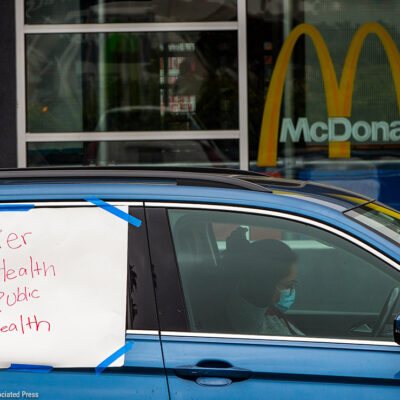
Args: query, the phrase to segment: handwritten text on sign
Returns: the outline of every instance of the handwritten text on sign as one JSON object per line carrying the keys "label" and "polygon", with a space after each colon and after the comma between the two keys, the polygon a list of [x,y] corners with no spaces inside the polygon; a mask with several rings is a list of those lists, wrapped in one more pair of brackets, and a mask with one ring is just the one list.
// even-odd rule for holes
{"label": "handwritten text on sign", "polygon": [[[0,212],[0,347],[0,366],[7,367],[12,363],[51,365],[55,367],[94,367],[124,344],[127,253],[127,223],[97,207],[72,208],[36,208],[26,212]],[[127,212],[127,207],[119,207],[122,211]]]}
{"label": "handwritten text on sign", "polygon": [[[13,307],[18,303],[32,301],[40,298],[40,291],[34,287],[24,286],[19,285],[13,290],[7,291],[7,282],[17,280],[20,278],[18,282],[28,279],[56,277],[55,266],[44,261],[36,261],[31,255],[24,266],[10,266],[7,259],[4,255],[0,260],[0,287],[5,289],[0,289],[0,313],[3,307]],[[51,325],[49,321],[42,320],[38,320],[36,315],[30,316],[25,316],[20,314],[17,322],[6,323],[6,325],[0,325],[0,333],[11,332],[19,332],[25,335],[25,331],[32,330],[39,331],[40,326],[44,329],[51,330]],[[17,233],[13,232],[7,233],[0,229],[0,256],[3,255],[4,250],[10,250],[19,251],[20,248],[25,249],[25,245],[29,247],[27,236],[31,236],[32,232]],[[2,236],[4,236],[4,242],[1,241]]]}

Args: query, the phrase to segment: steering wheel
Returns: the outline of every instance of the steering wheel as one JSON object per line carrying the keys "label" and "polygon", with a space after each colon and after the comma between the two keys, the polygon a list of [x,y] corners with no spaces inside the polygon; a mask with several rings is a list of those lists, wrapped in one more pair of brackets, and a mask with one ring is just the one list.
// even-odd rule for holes
{"label": "steering wheel", "polygon": [[394,286],[390,291],[381,310],[376,324],[373,330],[372,335],[375,337],[379,337],[382,333],[386,323],[389,317],[393,314],[394,308],[400,296],[400,287]]}

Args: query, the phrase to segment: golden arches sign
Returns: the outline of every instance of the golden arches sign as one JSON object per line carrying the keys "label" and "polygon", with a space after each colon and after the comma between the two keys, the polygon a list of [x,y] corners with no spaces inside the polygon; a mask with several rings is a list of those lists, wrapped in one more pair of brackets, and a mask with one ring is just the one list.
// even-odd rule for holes
{"label": "golden arches sign", "polygon": [[325,91],[328,117],[351,117],[351,111],[355,74],[361,49],[368,34],[377,34],[386,52],[392,72],[399,110],[400,113],[400,55],[395,43],[388,32],[379,23],[366,23],[360,27],[354,36],[348,50],[342,72],[341,80],[339,85],[329,52],[324,39],[316,28],[308,24],[297,25],[286,39],[278,57],[271,79],[265,104],[260,136],[258,159],[258,166],[276,166],[277,157],[278,134],[280,118],[280,112],[285,79],[290,59],[295,45],[300,36],[307,35],[311,38],[319,60]]}

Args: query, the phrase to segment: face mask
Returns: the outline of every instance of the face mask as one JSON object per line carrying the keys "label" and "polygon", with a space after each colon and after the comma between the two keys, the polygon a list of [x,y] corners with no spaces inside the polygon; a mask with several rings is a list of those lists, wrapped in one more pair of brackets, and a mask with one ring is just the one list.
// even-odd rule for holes
{"label": "face mask", "polygon": [[289,310],[293,303],[295,299],[295,289],[286,289],[281,291],[280,292],[280,299],[276,304],[275,302],[275,307],[279,309],[280,311],[284,313]]}

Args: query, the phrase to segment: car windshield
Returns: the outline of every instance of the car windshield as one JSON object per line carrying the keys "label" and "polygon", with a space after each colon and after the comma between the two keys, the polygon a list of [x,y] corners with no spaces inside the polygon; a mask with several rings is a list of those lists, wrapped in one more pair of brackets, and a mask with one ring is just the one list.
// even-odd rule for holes
{"label": "car windshield", "polygon": [[397,244],[400,244],[400,213],[397,211],[377,202],[372,202],[360,206],[346,212],[344,214],[354,219],[393,241]]}

